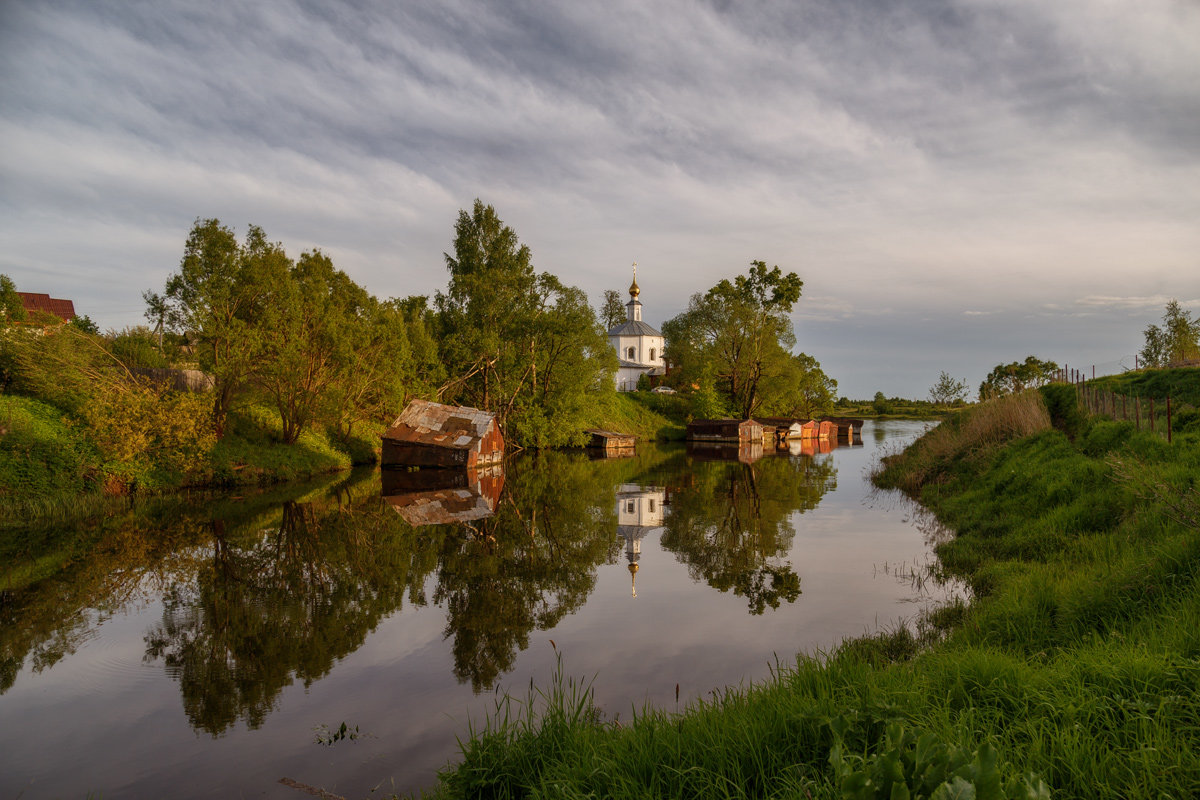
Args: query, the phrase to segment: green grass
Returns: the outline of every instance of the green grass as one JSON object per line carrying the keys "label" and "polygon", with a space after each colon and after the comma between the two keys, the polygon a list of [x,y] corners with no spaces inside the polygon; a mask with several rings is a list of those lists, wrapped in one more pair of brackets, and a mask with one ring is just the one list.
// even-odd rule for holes
{"label": "green grass", "polygon": [[0,504],[12,511],[25,510],[23,500],[81,493],[86,492],[94,482],[97,453],[82,438],[63,412],[52,405],[30,398],[2,394],[0,398]]}
{"label": "green grass", "polygon": [[[230,429],[228,434],[216,444],[210,454],[210,470],[201,481],[206,485],[253,485],[306,478],[328,472],[349,468],[352,464],[373,460],[374,452],[364,434],[359,434],[349,445],[343,444],[325,430],[307,429],[293,445],[281,442],[282,424],[278,415],[273,409],[263,406],[251,406],[237,410],[230,415]],[[352,454],[357,454],[361,460],[356,462]]]}
{"label": "green grass", "polygon": [[588,427],[630,434],[643,441],[680,441],[684,438],[685,430],[681,409],[683,401],[679,396],[659,395],[649,392],[617,392],[611,396],[611,401],[595,410],[592,417],[587,422]]}
{"label": "green grass", "polygon": [[801,655],[764,685],[732,688],[679,714],[649,709],[618,724],[593,707],[587,685],[564,678],[523,702],[503,697],[492,717],[463,743],[463,762],[444,772],[436,797],[937,797],[918,774],[975,783],[973,796],[957,783],[958,796],[1001,797],[1152,798],[1200,796],[1200,434],[1181,435],[1172,445],[1121,422],[1079,420],[1051,389],[1049,412],[1036,392],[1005,404],[983,404],[946,421],[903,454],[890,457],[877,480],[917,494],[957,535],[938,549],[941,572],[965,580],[975,591],[972,603],[948,606],[924,619],[916,634],[901,629],[847,642],[832,654]]}
{"label": "green grass", "polygon": [[[86,436],[85,427],[64,410],[38,399],[4,394],[0,398],[0,527],[24,524],[30,520],[76,519],[105,512],[120,504],[120,499],[103,496],[111,465]],[[229,433],[209,451],[206,464],[188,476],[185,483],[161,483],[139,489],[154,492],[189,486],[232,486],[263,485],[306,478],[377,460],[379,426],[360,427],[347,442],[324,428],[309,428],[293,446],[280,442],[282,425],[277,413],[268,407],[250,406],[231,413]]]}
{"label": "green grass", "polygon": [[1088,382],[1089,384],[1110,392],[1126,395],[1134,395],[1145,398],[1152,397],[1161,399],[1170,396],[1175,400],[1194,406],[1200,406],[1200,368],[1155,369],[1147,369],[1126,372],[1119,375],[1105,376]]}

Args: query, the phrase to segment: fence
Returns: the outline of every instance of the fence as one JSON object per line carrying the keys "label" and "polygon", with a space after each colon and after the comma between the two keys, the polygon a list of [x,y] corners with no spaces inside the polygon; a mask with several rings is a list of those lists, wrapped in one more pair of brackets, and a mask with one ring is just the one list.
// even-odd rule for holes
{"label": "fence", "polygon": [[1177,403],[1170,393],[1164,397],[1140,396],[1136,394],[1124,394],[1100,388],[1089,381],[1096,378],[1095,367],[1092,367],[1090,380],[1084,372],[1064,366],[1056,375],[1056,381],[1074,384],[1081,405],[1093,416],[1105,416],[1115,420],[1132,421],[1138,431],[1146,430],[1164,436],[1169,443],[1173,442],[1176,431],[1175,421],[1180,411],[1195,411],[1194,407],[1184,403]]}

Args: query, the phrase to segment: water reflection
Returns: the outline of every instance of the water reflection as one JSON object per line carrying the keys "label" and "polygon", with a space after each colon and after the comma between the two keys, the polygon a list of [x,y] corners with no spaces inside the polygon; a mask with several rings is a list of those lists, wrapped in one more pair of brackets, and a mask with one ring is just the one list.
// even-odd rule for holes
{"label": "water reflection", "polygon": [[209,542],[187,579],[173,583],[162,597],[162,620],[145,634],[145,662],[162,663],[167,675],[179,683],[185,713],[195,729],[217,736],[240,719],[251,729],[261,726],[283,688],[297,681],[307,687],[326,674],[338,660],[357,649],[382,618],[400,609],[406,596],[415,604],[425,604],[424,581],[437,563],[426,555],[430,543],[417,530],[398,522],[377,502],[370,502],[372,483],[364,480],[348,495],[336,493],[307,502],[284,501],[275,515],[236,519],[215,518],[209,524]]}
{"label": "water reflection", "polygon": [[[260,728],[289,684],[309,686],[360,647],[382,620],[409,607],[440,606],[454,677],[477,693],[491,689],[513,666],[535,630],[550,630],[586,603],[602,566],[625,560],[634,597],[643,541],[651,535],[686,568],[693,580],[745,599],[749,613],[759,615],[800,597],[800,580],[788,558],[800,512],[812,509],[837,483],[833,461],[785,454],[762,455],[761,447],[723,452],[677,448],[594,462],[582,453],[545,452],[510,459],[507,467],[470,474],[368,473],[274,495],[182,498],[102,521],[86,539],[65,544],[68,533],[47,534],[45,549],[75,547],[79,554],[52,576],[5,593],[0,601],[0,694],[10,688],[27,661],[37,671],[51,667],[93,636],[104,617],[131,608],[161,608],[161,615],[145,631],[143,661],[160,667],[178,685],[184,711],[193,729],[218,737],[240,721],[249,729]],[[47,558],[47,552],[29,552],[30,561]]]}
{"label": "water reflection", "polygon": [[793,512],[814,509],[824,494],[836,487],[836,470],[832,461],[779,455],[747,463],[738,455],[736,460],[713,461],[711,452],[689,450],[683,470],[678,471],[671,513],[665,517],[661,546],[675,553],[688,567],[691,576],[723,592],[746,598],[750,614],[761,614],[768,608],[777,609],[782,601],[793,603],[800,594],[800,581],[791,564],[785,560],[796,532]]}
{"label": "water reflection", "polygon": [[411,470],[385,469],[381,471],[381,496],[409,525],[416,526],[467,522],[491,516],[495,513],[504,483],[503,465],[492,465],[481,469],[433,469]]}
{"label": "water reflection", "polygon": [[618,487],[616,505],[618,525],[617,534],[625,543],[625,554],[631,578],[631,596],[636,597],[636,580],[641,552],[641,541],[649,533],[662,527],[667,499],[666,488],[655,486],[640,486],[636,484],[623,484]]}

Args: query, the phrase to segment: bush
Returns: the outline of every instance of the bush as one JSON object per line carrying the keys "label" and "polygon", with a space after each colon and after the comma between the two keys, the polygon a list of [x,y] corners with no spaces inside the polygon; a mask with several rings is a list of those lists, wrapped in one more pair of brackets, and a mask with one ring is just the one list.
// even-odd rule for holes
{"label": "bush", "polygon": [[110,343],[111,353],[128,368],[167,368],[169,364],[160,351],[152,334],[146,328],[130,328],[115,336]]}

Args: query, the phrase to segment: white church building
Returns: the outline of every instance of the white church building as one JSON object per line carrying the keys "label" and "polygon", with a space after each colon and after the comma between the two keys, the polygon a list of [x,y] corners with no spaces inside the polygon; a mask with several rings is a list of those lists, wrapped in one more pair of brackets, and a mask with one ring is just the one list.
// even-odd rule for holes
{"label": "white church building", "polygon": [[654,378],[666,374],[666,363],[663,357],[664,339],[660,332],[642,320],[642,305],[639,298],[640,290],[636,283],[636,268],[633,281],[629,289],[630,300],[626,305],[628,320],[611,328],[607,333],[610,344],[615,348],[619,363],[615,378],[617,391],[634,391],[637,387],[638,381],[643,374]]}

